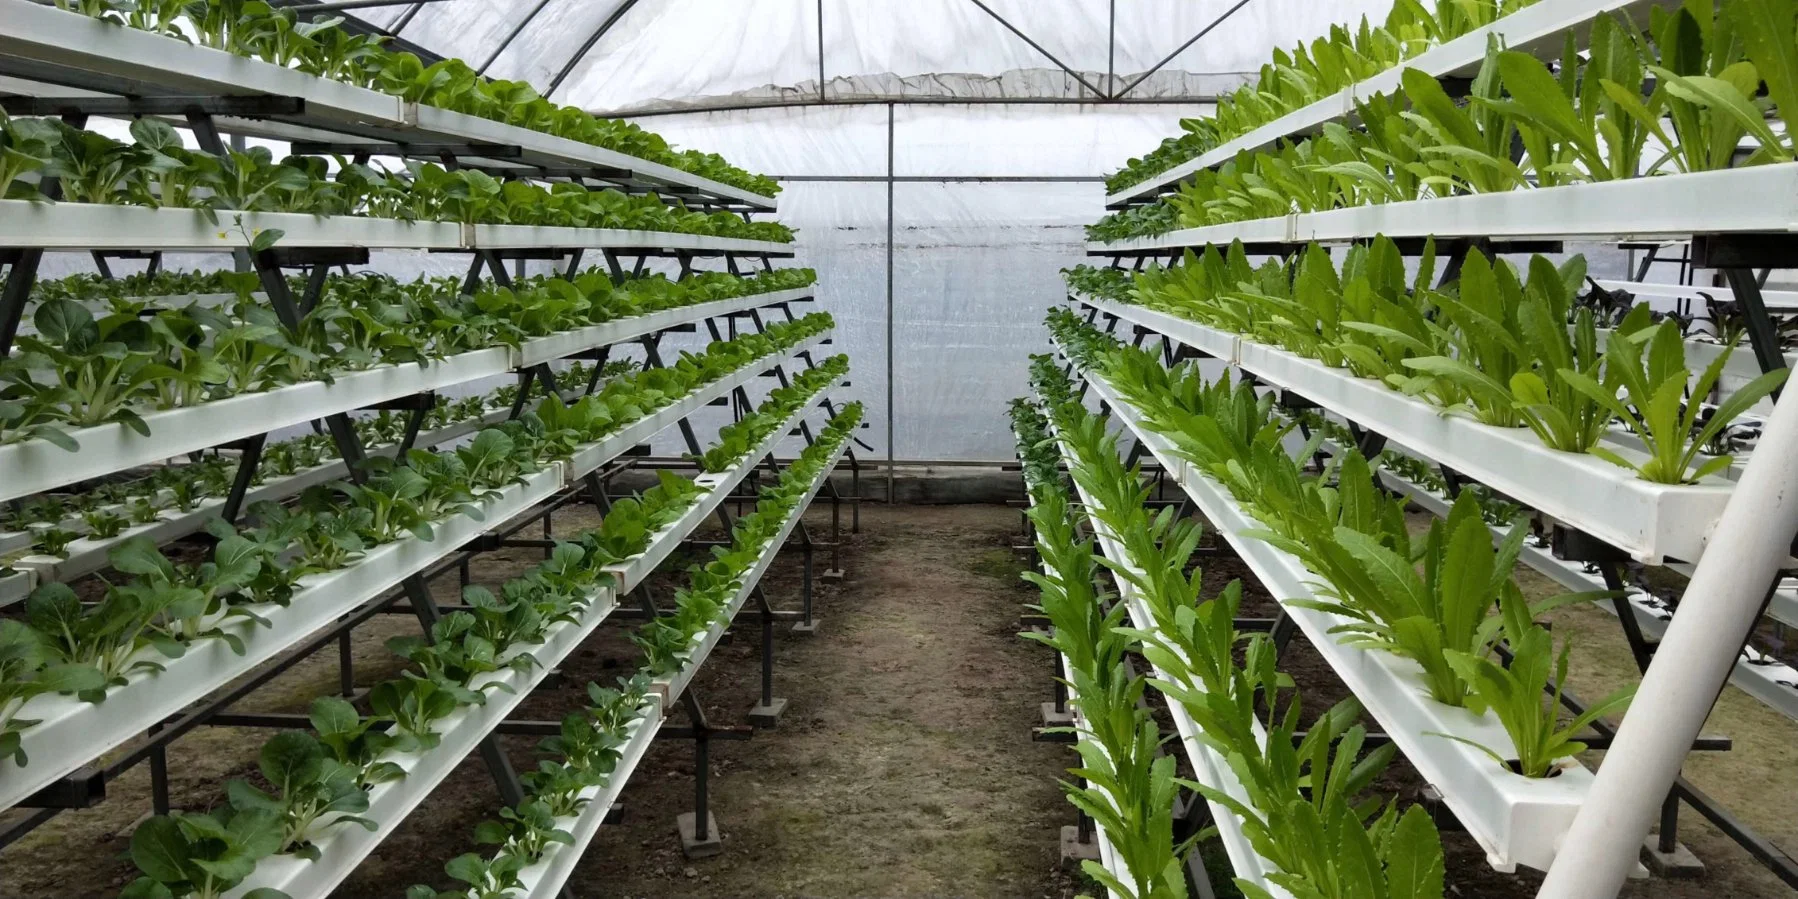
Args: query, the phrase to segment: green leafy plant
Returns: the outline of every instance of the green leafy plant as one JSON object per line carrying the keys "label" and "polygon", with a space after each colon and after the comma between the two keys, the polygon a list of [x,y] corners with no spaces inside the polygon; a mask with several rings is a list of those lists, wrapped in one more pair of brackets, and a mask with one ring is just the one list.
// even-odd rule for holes
{"label": "green leafy plant", "polygon": [[273,794],[266,793],[244,780],[232,780],[227,788],[232,807],[240,813],[256,810],[274,816],[281,824],[279,852],[289,852],[314,861],[320,854],[310,841],[320,827],[355,824],[373,832],[376,823],[357,815],[368,810],[368,799],[355,770],[328,756],[322,744],[312,735],[297,731],[279,733],[264,744],[259,755],[260,772],[274,788]]}
{"label": "green leafy plant", "polygon": [[[1648,459],[1638,461],[1603,447],[1593,447],[1593,454],[1636,472],[1643,480],[1671,484],[1691,483],[1726,469],[1733,461],[1731,456],[1719,456],[1697,462],[1705,446],[1730,422],[1783,384],[1789,371],[1783,368],[1758,376],[1733,393],[1700,425],[1701,404],[1686,401],[1690,376],[1685,359],[1685,343],[1676,324],[1665,323],[1629,333],[1614,329],[1606,342],[1605,373],[1608,381],[1621,385],[1629,405],[1618,397],[1618,391],[1579,372],[1562,369],[1561,376],[1568,384],[1621,419],[1648,449]],[[1690,382],[1690,396],[1707,396],[1719,380],[1734,348],[1727,348]]]}
{"label": "green leafy plant", "polygon": [[1505,666],[1485,656],[1450,650],[1446,658],[1472,688],[1475,709],[1490,708],[1502,722],[1517,754],[1510,759],[1489,747],[1461,737],[1438,734],[1479,748],[1502,766],[1526,777],[1539,778],[1553,776],[1558,760],[1575,756],[1587,748],[1576,738],[1589,724],[1626,707],[1634,693],[1633,686],[1620,689],[1593,704],[1564,725],[1557,719],[1567,675],[1569,646],[1564,641],[1557,653],[1550,632],[1533,622],[1530,610],[1520,597],[1507,596],[1502,603],[1504,631],[1514,658]]}

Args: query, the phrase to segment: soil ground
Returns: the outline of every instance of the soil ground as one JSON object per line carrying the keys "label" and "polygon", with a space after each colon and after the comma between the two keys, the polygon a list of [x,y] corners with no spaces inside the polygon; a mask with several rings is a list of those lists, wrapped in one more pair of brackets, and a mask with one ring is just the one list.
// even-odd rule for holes
{"label": "soil ground", "polygon": [[[844,579],[818,584],[819,633],[801,636],[777,625],[775,693],[791,703],[779,726],[743,741],[713,743],[711,805],[726,842],[723,856],[689,862],[680,852],[672,818],[692,806],[692,746],[683,740],[659,740],[623,792],[623,822],[602,828],[570,885],[580,897],[1072,896],[1093,887],[1057,864],[1058,829],[1074,819],[1056,784],[1074,758],[1068,747],[1030,741],[1039,703],[1051,697],[1048,651],[1017,638],[1018,613],[1032,592],[1018,581],[1017,512],[998,506],[869,506],[862,511],[863,533],[843,548]],[[148,804],[148,773],[141,767],[108,786],[109,800],[95,809],[66,813],[0,854],[0,898],[39,899],[114,896],[135,874],[126,854],[131,828]],[[1706,730],[1734,738],[1735,752],[1693,755],[1686,776],[1779,845],[1798,845],[1798,726],[1731,688],[1725,691]],[[412,883],[449,888],[442,861],[475,847],[471,831],[501,803],[484,767],[469,760],[334,894],[342,899],[399,895]],[[1701,880],[1635,880],[1624,891],[1628,897],[1777,897],[1791,892],[1689,811],[1681,818],[1681,839],[1710,866]],[[202,809],[221,800],[226,779],[251,775],[264,731],[209,727],[179,740],[170,751],[172,801],[180,808]],[[759,623],[749,612],[701,670],[694,687],[714,725],[741,725],[759,690]],[[1596,697],[1636,678],[1615,619],[1592,607],[1556,613],[1556,632],[1575,635],[1573,684],[1581,695]],[[553,720],[573,708],[588,680],[607,682],[634,667],[637,654],[621,627],[608,627],[563,668],[561,685],[537,690],[521,710],[525,717]],[[1470,838],[1447,833],[1452,897],[1519,897],[1533,894],[1538,876],[1492,873]],[[337,658],[329,651],[298,665],[240,705],[246,711],[301,711],[310,697],[337,689]],[[417,629],[409,615],[377,617],[355,635],[356,682],[366,687],[398,671],[382,640]],[[1347,693],[1301,636],[1284,659],[1313,715]],[[1207,596],[1234,577],[1246,580],[1245,615],[1269,610],[1271,600],[1227,550],[1203,561]],[[495,586],[537,562],[534,550],[487,553],[472,567],[475,582]],[[799,589],[798,553],[786,553],[765,582],[776,607],[796,607]],[[1423,783],[1402,761],[1378,785],[1412,802]],[[516,767],[530,769],[535,739],[507,737],[503,742]],[[573,510],[557,516],[557,532],[570,533],[593,522]],[[458,585],[450,576],[433,585],[441,602],[453,599]],[[1526,590],[1547,594],[1553,585],[1526,572]],[[828,529],[827,510],[810,513],[814,532]],[[673,581],[662,577],[656,596],[665,603]]]}

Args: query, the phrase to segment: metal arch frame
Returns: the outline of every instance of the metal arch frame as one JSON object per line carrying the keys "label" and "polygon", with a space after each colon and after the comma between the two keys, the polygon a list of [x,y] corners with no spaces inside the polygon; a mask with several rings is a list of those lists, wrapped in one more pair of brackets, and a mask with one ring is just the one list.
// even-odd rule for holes
{"label": "metal arch frame", "polygon": [[546,98],[553,95],[604,35],[617,25],[635,6],[639,0],[622,0],[618,7],[609,15],[570,57],[567,63],[542,93]]}
{"label": "metal arch frame", "polygon": [[1239,0],[1234,5],[1149,69],[1139,75],[1110,97],[1113,100],[1120,100],[1140,84],[1227,20],[1251,1]]}
{"label": "metal arch frame", "polygon": [[[1099,88],[981,0],[968,1],[1039,53],[1092,94],[1093,98],[1006,98],[1000,102],[1052,102],[1076,104],[1125,102],[1128,94],[1246,6],[1252,0],[1239,0],[1154,65],[1121,87],[1111,91],[1118,76],[1116,69],[1116,0],[1108,0],[1106,91]],[[853,101],[833,101],[828,98],[824,35],[824,0],[816,0],[817,21],[818,85],[816,102],[784,102],[617,114],[611,115],[618,118],[731,109],[817,106]],[[542,93],[550,97],[562,86],[597,43],[635,7],[639,0],[621,0],[618,6],[573,53]],[[372,31],[389,35],[422,57],[436,57],[432,52],[399,37],[425,5],[437,0],[393,0],[411,4],[390,29],[380,29],[356,19],[350,19]],[[536,6],[510,31],[477,70],[483,75],[549,4],[550,0],[539,0]],[[1205,103],[1215,98],[1199,97],[1130,102]],[[871,105],[891,102],[906,103],[917,101],[897,98],[863,101]],[[305,0],[274,0],[278,5],[305,6]]]}
{"label": "metal arch frame", "polygon": [[[413,53],[428,65],[440,61],[443,57],[429,49],[400,37],[399,32],[407,17],[402,17],[401,22],[391,29],[383,29],[353,15],[346,15],[341,27],[354,33],[381,35],[390,38],[390,46],[395,49]],[[305,13],[311,6],[326,6],[319,11],[332,11],[333,7],[308,0],[271,0],[272,5]],[[409,2],[412,7],[409,14],[428,4],[440,0],[391,0],[387,5],[398,5]]]}
{"label": "metal arch frame", "polygon": [[1081,74],[1064,63],[1040,44],[993,10],[982,0],[968,0],[974,5],[1071,77],[1083,87],[1092,92],[1096,98],[1102,100],[1108,98],[1108,94],[1094,85]]}
{"label": "metal arch frame", "polygon": [[883,107],[890,104],[901,106],[955,105],[976,106],[1030,105],[1103,107],[1110,106],[1185,106],[1217,102],[1217,95],[1206,94],[1175,97],[1133,98],[1102,100],[1059,97],[948,97],[926,96],[819,100],[815,98],[790,100],[762,100],[734,103],[639,110],[592,111],[593,115],[614,119],[649,118],[676,115],[692,115],[747,110],[864,106]]}
{"label": "metal arch frame", "polygon": [[477,74],[484,75],[490,68],[519,36],[549,4],[552,0],[540,0],[537,4],[506,36],[477,70]]}

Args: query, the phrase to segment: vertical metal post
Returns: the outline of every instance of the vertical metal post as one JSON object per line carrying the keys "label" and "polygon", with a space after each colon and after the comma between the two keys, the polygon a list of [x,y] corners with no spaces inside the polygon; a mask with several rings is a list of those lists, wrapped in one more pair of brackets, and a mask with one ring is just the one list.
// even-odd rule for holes
{"label": "vertical metal post", "polygon": [[894,220],[895,200],[895,104],[888,102],[887,107],[887,166],[886,189],[887,210],[885,271],[886,281],[886,364],[887,381],[886,390],[887,420],[887,501],[890,506],[894,502],[895,464],[895,373],[894,350],[895,321],[894,298],[895,224]]}
{"label": "vertical metal post", "polygon": [[[166,746],[156,746],[151,752],[149,758],[152,792],[152,810],[155,815],[168,815],[171,808],[170,801]],[[157,724],[149,729],[148,733],[154,734],[162,730],[162,724]]]}
{"label": "vertical metal post", "polygon": [[[813,610],[813,580],[814,568],[813,563],[814,547],[809,535],[805,535],[802,550],[803,559],[802,590],[802,622],[807,627],[812,626],[813,622],[812,614]],[[803,521],[799,525],[803,529]]]}
{"label": "vertical metal post", "polygon": [[817,0],[817,25],[818,79],[818,98],[821,103],[826,101],[826,86],[824,54],[825,43],[824,38],[824,0]]}
{"label": "vertical metal post", "polygon": [[759,583],[755,589],[759,603],[761,616],[761,709],[772,709],[774,702],[773,689],[774,613]]}
{"label": "vertical metal post", "polygon": [[1116,0],[1110,0],[1108,12],[1108,60],[1106,80],[1103,85],[1107,95],[1115,95],[1115,84],[1116,14]]}
{"label": "vertical metal post", "polygon": [[355,686],[352,650],[351,631],[345,630],[338,637],[340,691],[341,695],[347,698],[354,694]]}
{"label": "vertical metal post", "polygon": [[698,728],[694,737],[695,753],[695,807],[694,834],[696,841],[704,842],[710,838],[709,829],[708,787],[709,767],[709,734],[702,728]]}
{"label": "vertical metal post", "polygon": [[235,523],[240,515],[246,497],[259,467],[261,455],[267,441],[267,434],[258,434],[248,439],[240,454],[238,467],[234,477],[233,485],[220,512],[220,516],[226,523]]}

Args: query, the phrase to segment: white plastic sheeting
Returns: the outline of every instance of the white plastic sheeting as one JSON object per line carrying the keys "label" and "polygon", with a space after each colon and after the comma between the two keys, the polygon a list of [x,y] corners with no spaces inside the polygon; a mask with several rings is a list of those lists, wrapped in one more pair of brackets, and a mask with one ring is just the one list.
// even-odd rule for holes
{"label": "white plastic sheeting", "polygon": [[[495,77],[529,80],[546,89],[562,75],[555,99],[600,110],[627,111],[719,100],[735,95],[770,97],[790,88],[796,97],[818,97],[822,69],[825,99],[934,95],[1093,97],[1091,91],[1061,71],[1050,55],[1108,94],[1177,52],[1158,76],[1131,93],[1137,96],[1191,96],[1193,86],[1228,87],[1241,73],[1257,71],[1275,48],[1322,34],[1331,23],[1385,15],[1391,0],[1252,0],[1238,8],[1238,0],[982,0],[884,0],[643,0],[459,0],[367,11],[366,20],[441,54],[463,57]],[[1182,52],[1181,45],[1222,18],[1212,32]]]}
{"label": "white plastic sheeting", "polygon": [[[890,345],[887,276],[887,106],[871,105],[833,108],[741,110],[655,117],[645,123],[683,145],[706,146],[751,169],[789,176],[869,180],[792,180],[783,187],[777,217],[800,232],[797,264],[818,269],[820,305],[838,318],[839,348],[854,359],[853,386],[843,394],[867,402],[872,429],[862,435],[882,460],[889,449],[901,461],[1000,461],[1014,455],[1005,404],[1026,391],[1027,356],[1048,349],[1040,322],[1045,307],[1063,294],[1059,270],[1082,261],[1083,226],[1103,214],[1103,187],[1093,176],[1177,127],[1177,114],[1163,107],[897,106],[892,108],[893,172],[897,179],[1002,178],[1088,180],[901,180],[893,186],[893,267]],[[892,370],[889,438],[888,357]]]}

